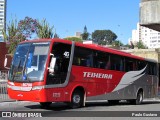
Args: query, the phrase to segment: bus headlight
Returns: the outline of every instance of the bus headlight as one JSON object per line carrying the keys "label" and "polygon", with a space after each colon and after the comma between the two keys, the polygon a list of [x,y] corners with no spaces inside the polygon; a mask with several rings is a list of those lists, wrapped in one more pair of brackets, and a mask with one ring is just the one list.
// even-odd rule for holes
{"label": "bus headlight", "polygon": [[35,86],[31,89],[34,90],[39,90],[44,89],[44,86]]}
{"label": "bus headlight", "polygon": [[7,85],[7,88],[11,88],[11,86],[9,85]]}

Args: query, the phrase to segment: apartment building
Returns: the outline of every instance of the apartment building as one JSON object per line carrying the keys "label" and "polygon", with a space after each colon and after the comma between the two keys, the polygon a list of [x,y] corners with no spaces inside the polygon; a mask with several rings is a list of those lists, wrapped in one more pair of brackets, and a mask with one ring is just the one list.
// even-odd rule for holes
{"label": "apartment building", "polygon": [[0,0],[0,42],[3,42],[4,41],[3,38],[2,30],[6,30],[6,6],[7,0]]}
{"label": "apartment building", "polygon": [[133,30],[132,31],[132,38],[128,41],[130,42],[131,40],[133,44],[135,44],[140,41],[142,41],[146,47],[151,48],[160,48],[160,32],[153,30],[143,26],[140,26],[138,22],[137,24],[137,29]]}

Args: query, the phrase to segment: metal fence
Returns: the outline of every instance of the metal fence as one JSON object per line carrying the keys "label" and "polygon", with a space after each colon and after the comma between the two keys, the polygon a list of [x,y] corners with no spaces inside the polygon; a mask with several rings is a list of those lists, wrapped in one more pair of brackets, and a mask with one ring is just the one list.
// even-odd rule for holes
{"label": "metal fence", "polygon": [[0,70],[0,81],[7,81],[8,71],[6,70]]}
{"label": "metal fence", "polygon": [[7,80],[8,76],[7,78],[8,74],[8,71],[4,70],[6,71],[2,70],[4,71],[0,71],[0,102],[5,101],[10,101],[11,100],[8,95],[7,92]]}

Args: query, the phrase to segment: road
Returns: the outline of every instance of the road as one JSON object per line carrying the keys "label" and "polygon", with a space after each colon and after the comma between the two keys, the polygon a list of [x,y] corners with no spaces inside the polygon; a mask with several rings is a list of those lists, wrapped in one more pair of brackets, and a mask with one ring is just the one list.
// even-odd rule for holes
{"label": "road", "polygon": [[[121,102],[117,105],[110,105],[106,102],[108,101],[94,102],[88,102],[86,103],[86,107],[75,109],[71,109],[64,103],[52,103],[52,104],[49,108],[45,109],[42,109],[39,104],[40,103],[27,102],[27,101],[7,102],[1,102],[0,105],[0,111],[5,112],[5,111],[9,112],[12,111],[12,117],[14,117],[14,119],[17,119],[18,112],[20,115],[19,117],[23,116],[23,119],[28,119],[28,114],[31,120],[34,115],[38,117],[49,117],[51,119],[55,118],[57,119],[61,117],[65,117],[65,119],[72,117],[73,118],[68,120],[76,119],[78,117],[83,117],[84,120],[86,116],[87,117],[91,118],[88,120],[92,120],[96,117],[100,117],[101,119],[104,117],[115,117],[113,118],[123,117],[127,118],[128,117],[141,117],[145,118],[149,116],[149,117],[154,116],[154,118],[159,118],[155,116],[158,115],[160,118],[160,100],[153,100],[155,101],[150,100],[148,101],[144,101],[142,105],[131,105],[124,101]],[[7,120],[9,119],[7,118],[2,118]],[[40,120],[39,118],[37,119]]]}

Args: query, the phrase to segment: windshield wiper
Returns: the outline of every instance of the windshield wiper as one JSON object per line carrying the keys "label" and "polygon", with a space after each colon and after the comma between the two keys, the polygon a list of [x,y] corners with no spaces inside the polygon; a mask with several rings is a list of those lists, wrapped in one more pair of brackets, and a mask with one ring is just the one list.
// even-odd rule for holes
{"label": "windshield wiper", "polygon": [[[24,74],[25,72],[26,66],[28,59],[30,48],[32,44],[31,43],[27,52],[25,62],[24,60],[24,65],[22,71],[22,80],[24,76],[25,75],[27,75],[24,77],[28,77],[26,76],[28,75]],[[30,80],[26,78],[25,80],[29,80],[27,81],[32,82]]]}

